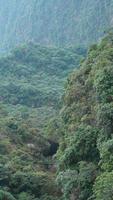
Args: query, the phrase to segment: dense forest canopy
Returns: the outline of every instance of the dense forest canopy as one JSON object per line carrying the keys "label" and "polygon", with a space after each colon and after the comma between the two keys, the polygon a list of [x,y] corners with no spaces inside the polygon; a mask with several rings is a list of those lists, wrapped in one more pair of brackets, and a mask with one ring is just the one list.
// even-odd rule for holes
{"label": "dense forest canopy", "polygon": [[68,200],[68,199],[81,200],[107,200],[105,199],[113,200],[113,155],[113,33],[111,33],[104,38],[100,44],[94,45],[90,48],[89,52],[87,57],[79,69],[72,73],[72,74],[68,80],[67,87],[64,97],[64,105],[62,109],[61,114],[63,121],[64,131],[64,135],[61,141],[59,150],[57,154],[58,158],[58,170],[57,183],[61,186],[63,193],[63,199]]}
{"label": "dense forest canopy", "polygon": [[[83,49],[79,49],[79,54],[76,53],[76,49],[50,49],[46,48],[31,44],[17,49],[8,57],[1,58],[0,62],[1,70],[1,85],[0,124],[0,135],[1,139],[0,144],[0,190],[1,200],[4,200],[4,198],[22,200],[26,199],[41,200],[54,200],[58,199],[65,200],[105,200],[107,199],[112,200],[113,169],[112,164],[113,128],[112,124],[113,116],[113,73],[113,33],[109,33],[99,44],[92,45],[89,50],[86,59],[82,60],[80,68],[76,69],[68,78],[65,91],[63,97],[63,107],[59,106],[53,101],[53,97],[49,102],[61,112],[49,115],[43,106],[47,106],[50,113],[50,108],[48,104],[48,98],[46,98],[46,93],[36,100],[33,97],[34,88],[26,93],[24,90],[22,102],[18,99],[21,93],[14,85],[19,84],[23,86],[34,81],[34,77],[30,80],[28,71],[32,68],[31,78],[34,70],[40,74],[40,70],[48,76],[54,72],[52,67],[55,60],[58,55],[62,55],[59,59],[59,67],[53,74],[64,81],[66,75],[62,69],[62,59],[68,63],[67,68],[67,74],[73,68],[71,64],[77,64],[73,56],[79,59],[87,52]],[[45,114],[53,118],[49,124],[43,127],[46,121],[43,117]],[[46,85],[50,89],[51,78],[49,76]],[[51,55],[57,55],[51,62],[47,59]],[[13,78],[13,87],[9,84],[9,90],[7,84],[11,81],[10,77]],[[41,61],[42,68],[38,67],[38,61]],[[41,88],[39,84],[34,85],[37,89]],[[35,100],[42,103],[34,104]],[[56,159],[53,157],[57,150]],[[24,70],[21,77],[21,69]],[[40,54],[43,53],[43,60]],[[42,115],[38,111],[42,112],[45,111]],[[37,117],[39,113],[40,121]],[[68,62],[67,58],[72,60]],[[41,97],[44,97],[44,103]],[[57,86],[62,86],[57,83]],[[27,93],[28,96],[24,98]]]}
{"label": "dense forest canopy", "polygon": [[[0,200],[113,200],[113,33],[112,29],[113,19],[113,1],[111,0],[51,0],[0,0],[0,53],[8,52],[0,57]],[[104,31],[109,29],[107,35]]]}
{"label": "dense forest canopy", "polygon": [[[56,48],[44,47],[31,43],[18,47],[7,56],[0,59],[0,139],[0,178],[1,200],[4,200],[2,196],[8,196],[8,200],[12,199],[10,193],[18,200],[30,199],[47,199],[47,197],[52,200],[56,198],[59,194],[57,191],[55,180],[55,173],[50,171],[55,167],[51,157],[57,152],[59,136],[53,132],[56,125],[56,131],[61,125],[60,120],[56,121],[58,111],[61,107],[62,103],[61,97],[64,90],[64,85],[67,75],[76,67],[78,67],[80,61],[86,54],[86,49],[82,48],[68,47],[70,48]],[[48,122],[51,117],[51,120],[48,124]],[[3,193],[5,189],[6,194]]]}
{"label": "dense forest canopy", "polygon": [[[71,71],[73,69],[78,66],[80,61],[86,54],[86,50],[82,48],[64,48],[66,49],[56,48],[43,47],[31,43],[30,44],[21,46],[22,47],[17,48],[8,56],[0,59],[0,100],[1,104],[5,105],[10,113],[14,116],[16,113],[24,115],[31,115],[34,120],[38,120],[37,124],[44,124],[44,120],[49,117],[55,114],[59,108],[60,104],[60,99],[62,95],[64,88],[64,84],[67,76]],[[16,110],[16,112],[13,111]]]}

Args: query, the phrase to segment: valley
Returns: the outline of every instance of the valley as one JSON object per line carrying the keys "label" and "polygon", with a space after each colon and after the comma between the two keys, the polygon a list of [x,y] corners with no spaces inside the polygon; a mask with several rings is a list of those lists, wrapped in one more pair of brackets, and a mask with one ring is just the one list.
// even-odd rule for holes
{"label": "valley", "polygon": [[113,1],[111,0],[51,0],[0,0],[0,200],[107,200],[113,200]]}

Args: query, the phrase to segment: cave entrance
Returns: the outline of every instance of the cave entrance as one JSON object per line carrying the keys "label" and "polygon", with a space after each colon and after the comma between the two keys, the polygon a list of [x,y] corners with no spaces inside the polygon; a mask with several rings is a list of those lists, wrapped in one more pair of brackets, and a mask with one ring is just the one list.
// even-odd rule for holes
{"label": "cave entrance", "polygon": [[59,143],[57,142],[56,142],[49,140],[50,146],[49,152],[49,156],[52,156],[56,154],[59,147]]}
{"label": "cave entrance", "polygon": [[51,157],[55,155],[56,154],[59,147],[59,143],[57,142],[51,141],[53,140],[48,140],[49,146],[48,150],[44,151],[43,155],[46,157]]}

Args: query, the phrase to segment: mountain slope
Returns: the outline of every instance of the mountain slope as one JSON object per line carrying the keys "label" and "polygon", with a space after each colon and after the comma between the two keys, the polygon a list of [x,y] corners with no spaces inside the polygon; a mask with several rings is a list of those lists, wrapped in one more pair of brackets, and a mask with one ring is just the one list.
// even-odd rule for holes
{"label": "mountain slope", "polygon": [[113,182],[113,34],[111,33],[103,39],[101,43],[97,45],[93,45],[90,49],[88,55],[86,59],[82,64],[80,68],[73,73],[68,80],[67,87],[64,97],[64,106],[61,112],[63,123],[64,134],[60,144],[60,148],[58,152],[58,165],[59,163],[58,171],[59,173],[57,178],[58,184],[62,188],[64,200],[72,199],[77,200],[105,200],[107,199],[112,200]]}
{"label": "mountain slope", "polygon": [[19,200],[52,200],[60,199],[55,180],[55,175],[56,167],[52,172],[52,167],[54,167],[55,162],[53,162],[52,157],[56,152],[58,147],[58,143],[55,138],[48,137],[45,130],[46,125],[49,120],[54,118],[58,112],[61,105],[61,96],[64,90],[63,87],[68,73],[78,65],[82,57],[86,55],[86,50],[79,48],[54,48],[44,47],[31,43],[17,48],[8,56],[0,59],[0,200],[6,199],[10,200],[14,200],[13,196]]}
{"label": "mountain slope", "polygon": [[13,1],[7,0],[0,0],[0,24],[1,28],[0,31],[0,49],[3,51],[16,46],[17,45],[24,42],[33,41],[46,45],[69,45],[73,44],[73,42],[77,45],[81,43],[86,45],[94,42],[98,40],[103,34],[104,30],[112,26],[113,18],[113,4],[112,0],[74,0],[76,1],[70,0],[65,1],[63,0],[38,0],[40,1],[34,0],[16,0],[18,1],[12,0]]}

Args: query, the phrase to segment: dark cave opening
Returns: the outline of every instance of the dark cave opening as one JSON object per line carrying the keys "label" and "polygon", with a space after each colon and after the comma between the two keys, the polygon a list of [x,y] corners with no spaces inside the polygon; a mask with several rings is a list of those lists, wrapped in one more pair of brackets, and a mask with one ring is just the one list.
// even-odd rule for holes
{"label": "dark cave opening", "polygon": [[59,147],[59,143],[57,142],[51,141],[53,140],[48,140],[49,146],[48,151],[46,148],[46,151],[44,151],[43,155],[46,157],[52,156],[51,157],[55,155],[56,154]]}
{"label": "dark cave opening", "polygon": [[59,147],[59,144],[58,143],[53,141],[49,141],[50,145],[49,154],[49,156],[52,156],[56,154]]}

